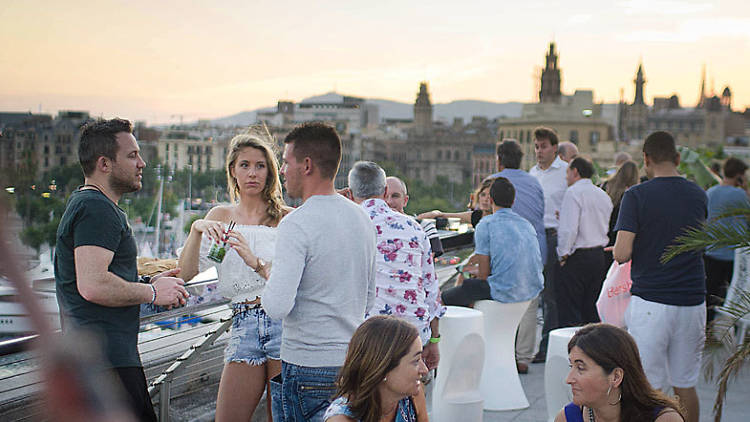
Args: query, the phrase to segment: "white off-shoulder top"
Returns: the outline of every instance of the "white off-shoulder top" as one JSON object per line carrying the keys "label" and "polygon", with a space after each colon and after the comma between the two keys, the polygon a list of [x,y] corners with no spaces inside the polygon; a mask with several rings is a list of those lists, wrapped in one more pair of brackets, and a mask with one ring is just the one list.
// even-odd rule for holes
{"label": "white off-shoulder top", "polygon": [[[199,257],[199,271],[203,272],[213,266],[217,268],[218,278],[218,292],[223,296],[231,299],[232,303],[236,303],[253,300],[260,295],[267,281],[250,268],[234,249],[228,247],[223,263],[219,264],[207,258],[210,249],[213,241],[209,236],[202,236]],[[267,262],[272,262],[275,248],[277,233],[277,228],[261,225],[242,225],[236,224],[234,231],[239,232],[246,240],[251,251],[258,257]],[[228,225],[224,224],[225,230]]]}

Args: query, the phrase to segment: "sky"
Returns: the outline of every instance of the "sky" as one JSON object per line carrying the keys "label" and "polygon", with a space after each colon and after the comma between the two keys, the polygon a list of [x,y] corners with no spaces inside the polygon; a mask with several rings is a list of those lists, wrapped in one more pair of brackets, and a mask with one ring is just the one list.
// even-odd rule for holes
{"label": "sky", "polygon": [[62,109],[86,110],[105,117],[118,116],[156,124],[227,116],[242,111],[274,105],[280,98],[295,101],[332,91],[349,95],[414,102],[420,81],[427,81],[434,104],[466,99],[532,102],[537,100],[538,80],[550,40],[558,45],[563,94],[571,94],[577,89],[593,89],[596,101],[618,102],[622,88],[626,101],[633,101],[633,81],[639,62],[643,63],[646,80],[645,97],[650,104],[654,96],[679,95],[682,106],[694,106],[698,98],[702,67],[706,66],[708,91],[713,85],[718,95],[727,84],[732,89],[734,110],[750,107],[750,6],[745,0],[709,1],[660,0],[566,1],[389,1],[335,0],[303,1],[218,1],[65,0],[2,0],[0,11],[0,111],[25,111],[54,113]]}

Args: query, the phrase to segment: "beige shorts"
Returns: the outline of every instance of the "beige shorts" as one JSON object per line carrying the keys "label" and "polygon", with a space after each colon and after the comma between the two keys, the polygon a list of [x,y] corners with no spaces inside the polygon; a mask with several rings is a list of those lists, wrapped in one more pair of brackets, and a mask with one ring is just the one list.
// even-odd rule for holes
{"label": "beige shorts", "polygon": [[700,372],[705,339],[706,303],[693,306],[676,306],[647,301],[637,296],[632,296],[625,314],[625,321],[629,332],[634,338],[638,346],[644,371],[652,387],[666,391],[669,387],[688,388],[693,387],[697,384]]}

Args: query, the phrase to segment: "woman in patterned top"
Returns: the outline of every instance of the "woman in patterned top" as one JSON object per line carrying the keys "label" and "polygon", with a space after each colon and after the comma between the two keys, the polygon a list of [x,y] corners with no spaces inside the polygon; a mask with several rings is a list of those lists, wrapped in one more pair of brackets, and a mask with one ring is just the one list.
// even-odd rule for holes
{"label": "woman in patterned top", "polygon": [[[218,290],[224,296],[231,299],[233,312],[231,335],[225,353],[225,364],[219,387],[215,420],[250,420],[269,380],[280,373],[281,320],[271,320],[260,305],[260,294],[265,286],[276,242],[276,227],[288,210],[282,200],[277,159],[271,149],[272,139],[268,131],[252,130],[247,134],[238,135],[231,140],[226,162],[228,189],[233,204],[211,208],[205,218],[194,221],[179,260],[183,278],[187,280],[215,265],[218,273]],[[231,221],[237,224],[228,234],[227,251],[222,263],[217,264],[207,258],[212,243],[220,239]],[[269,392],[268,421],[272,420]]]}
{"label": "woman in patterned top", "polygon": [[422,359],[422,346],[417,329],[411,324],[393,316],[374,316],[365,321],[355,332],[350,342],[345,362],[339,375],[337,398],[330,405],[324,416],[325,422],[413,422],[428,420],[424,395],[419,394],[422,388],[421,379],[428,371]]}

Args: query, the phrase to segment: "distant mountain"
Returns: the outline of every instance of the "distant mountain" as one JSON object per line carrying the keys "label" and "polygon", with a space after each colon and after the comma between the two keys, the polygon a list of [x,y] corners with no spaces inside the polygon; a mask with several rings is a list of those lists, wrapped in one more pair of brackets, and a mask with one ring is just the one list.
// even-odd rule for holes
{"label": "distant mountain", "polygon": [[[492,119],[503,116],[508,117],[520,117],[523,103],[517,102],[498,103],[478,100],[457,100],[449,103],[439,104],[434,104],[434,119],[451,123],[455,117],[461,118],[466,122],[470,121],[473,116],[480,116]],[[413,104],[383,99],[366,99],[367,103],[379,105],[380,119],[413,119]],[[247,125],[255,123],[258,111],[274,111],[276,107],[267,107],[254,110],[246,111],[233,115],[212,120],[213,124],[226,126],[233,125]],[[318,102],[341,103],[344,95],[333,92],[303,99],[302,103]]]}

